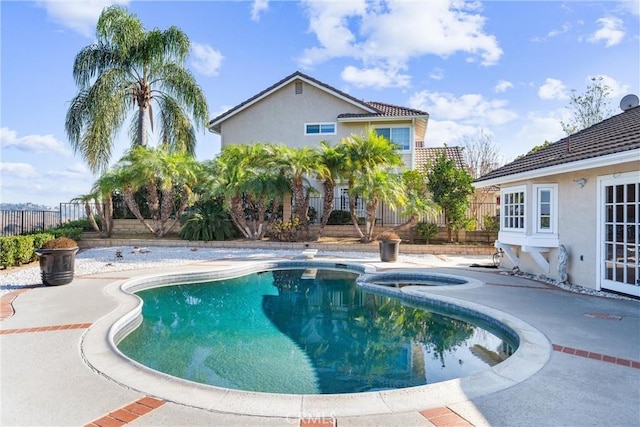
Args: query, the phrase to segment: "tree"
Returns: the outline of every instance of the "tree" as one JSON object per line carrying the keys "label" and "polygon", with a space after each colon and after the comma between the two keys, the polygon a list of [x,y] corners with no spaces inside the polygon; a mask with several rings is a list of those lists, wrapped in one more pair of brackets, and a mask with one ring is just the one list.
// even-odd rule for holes
{"label": "tree", "polygon": [[568,122],[560,121],[563,130],[568,136],[594,125],[613,115],[613,111],[610,105],[611,88],[606,85],[602,76],[589,78],[591,82],[583,94],[578,94],[572,89],[568,108],[572,111],[572,119]]}
{"label": "tree", "polygon": [[[192,190],[201,178],[201,164],[187,153],[173,153],[168,151],[163,147],[152,149],[139,146],[131,149],[110,172],[104,175],[101,181],[102,187],[113,188],[119,187],[128,208],[141,223],[152,233],[158,237],[163,237],[172,229],[186,209],[198,199]],[[145,199],[151,214],[151,218],[144,218],[135,199],[135,194],[141,190],[145,190]]]}
{"label": "tree", "polygon": [[460,229],[466,222],[466,214],[469,202],[468,197],[473,191],[471,184],[473,180],[472,176],[465,170],[457,168],[454,159],[448,159],[444,152],[438,154],[435,161],[430,167],[427,173],[427,177],[428,181],[427,186],[432,195],[434,201],[443,209],[448,230],[449,240],[452,241],[452,231]]}
{"label": "tree", "polygon": [[211,195],[215,197],[223,197],[226,208],[229,212],[234,224],[246,239],[255,240],[261,240],[267,231],[274,223],[278,216],[283,195],[290,191],[289,182],[282,174],[272,158],[273,150],[262,143],[251,144],[231,145],[224,147],[219,156],[208,165],[209,173],[211,180],[209,184]]}
{"label": "tree", "polygon": [[402,160],[394,145],[383,136],[377,134],[376,130],[370,127],[362,135],[353,135],[342,140],[337,149],[343,160],[343,168],[344,176],[348,184],[350,214],[356,231],[363,242],[368,242],[372,238],[369,232],[373,230],[374,224],[366,223],[367,236],[363,233],[358,224],[356,209],[356,200],[359,195],[355,188],[357,180],[373,180],[379,171],[402,165]]}
{"label": "tree", "polygon": [[335,188],[339,179],[344,173],[344,168],[345,160],[343,156],[343,152],[332,146],[327,141],[321,141],[321,152],[317,171],[316,172],[317,178],[322,182],[323,196],[323,212],[318,233],[318,237],[320,237],[328,221],[334,206]]}
{"label": "tree", "polygon": [[405,170],[402,174],[402,182],[404,193],[405,203],[399,207],[401,215],[408,218],[403,224],[393,227],[392,231],[398,231],[413,227],[421,220],[435,220],[440,212],[440,207],[428,196],[427,177],[426,172],[417,170]]}
{"label": "tree", "polygon": [[83,156],[93,172],[105,170],[109,163],[114,141],[124,122],[133,110],[135,118],[130,127],[130,138],[134,145],[147,146],[147,121],[154,132],[154,104],[158,110],[160,144],[170,151],[182,151],[194,155],[196,140],[194,128],[203,129],[209,115],[205,97],[192,75],[184,66],[190,47],[190,40],[181,30],[173,26],[164,31],[155,29],[147,32],[138,18],[119,6],[111,6],[104,9],[98,21],[96,29],[97,40],[80,51],[74,60],[73,75],[79,90],[67,112],[65,126],[72,147]]}

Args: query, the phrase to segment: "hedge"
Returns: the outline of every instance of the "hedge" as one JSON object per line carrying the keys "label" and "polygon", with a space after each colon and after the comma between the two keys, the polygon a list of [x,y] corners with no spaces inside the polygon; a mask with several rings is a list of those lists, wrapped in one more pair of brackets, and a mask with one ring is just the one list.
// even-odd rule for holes
{"label": "hedge", "polygon": [[56,236],[50,233],[41,233],[29,235],[4,237],[0,237],[0,267],[5,268],[13,266],[17,266],[34,261],[37,257],[35,253],[35,249],[39,248],[47,241],[54,239]]}

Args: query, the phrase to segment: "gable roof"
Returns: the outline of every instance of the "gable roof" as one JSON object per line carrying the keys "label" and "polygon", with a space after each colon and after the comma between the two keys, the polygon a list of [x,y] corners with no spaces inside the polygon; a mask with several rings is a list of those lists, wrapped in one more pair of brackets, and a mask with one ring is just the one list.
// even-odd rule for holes
{"label": "gable roof", "polygon": [[449,147],[415,147],[415,169],[419,170],[430,163],[435,161],[440,154],[443,152],[448,160],[454,160],[455,164],[458,169],[465,169],[466,167],[461,148],[457,146]]}
{"label": "gable roof", "polygon": [[[484,185],[495,184],[522,179],[526,179],[568,171],[575,167],[585,168],[603,166],[612,162],[618,163],[619,159],[634,155],[633,150],[640,150],[640,106],[628,110],[551,144],[535,152],[528,154],[486,174],[475,181]],[[640,162],[640,155],[635,154],[635,158]]]}
{"label": "gable roof", "polygon": [[356,98],[333,87],[303,73],[297,71],[292,74],[284,78],[255,95],[223,113],[210,120],[208,127],[212,131],[219,133],[220,129],[220,123],[247,108],[288,84],[296,80],[301,80],[317,88],[329,93],[362,109],[366,113],[358,114],[340,114],[338,118],[346,119],[353,118],[382,117],[428,117],[428,113],[421,111],[378,102],[367,102]]}

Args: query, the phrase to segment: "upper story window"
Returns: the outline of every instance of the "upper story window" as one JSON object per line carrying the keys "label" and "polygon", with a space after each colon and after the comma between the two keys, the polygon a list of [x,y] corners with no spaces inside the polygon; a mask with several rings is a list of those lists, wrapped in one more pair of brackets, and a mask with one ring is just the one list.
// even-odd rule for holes
{"label": "upper story window", "polygon": [[398,146],[398,149],[401,150],[407,151],[411,149],[411,132],[410,127],[380,127],[376,129],[377,134],[383,136],[388,140]]}
{"label": "upper story window", "polygon": [[526,202],[525,204],[526,189],[525,186],[506,188],[501,191],[501,213],[502,219],[501,230],[517,232],[525,232],[525,222],[526,218],[525,213]]}
{"label": "upper story window", "polygon": [[534,209],[536,221],[535,233],[557,233],[557,219],[558,215],[557,210],[557,184],[536,184],[533,186],[534,194]]}
{"label": "upper story window", "polygon": [[305,135],[319,135],[336,134],[336,123],[309,123],[305,125]]}

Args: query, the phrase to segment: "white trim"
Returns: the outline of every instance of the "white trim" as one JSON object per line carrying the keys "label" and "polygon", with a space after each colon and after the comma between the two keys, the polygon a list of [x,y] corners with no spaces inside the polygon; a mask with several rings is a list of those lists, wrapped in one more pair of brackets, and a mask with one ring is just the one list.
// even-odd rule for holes
{"label": "white trim", "polygon": [[214,128],[224,121],[243,111],[287,85],[297,80],[301,80],[306,83],[316,88],[332,95],[369,113],[375,114],[375,113],[379,112],[372,107],[365,104],[364,102],[360,103],[342,95],[324,86],[314,82],[296,73],[290,78],[258,97],[243,105],[240,102],[241,107],[236,106],[231,109],[238,107],[238,108],[227,115],[224,115],[214,122],[209,122],[207,127],[212,132],[217,133]]}
{"label": "white trim", "polygon": [[[532,209],[534,218],[532,234],[542,234],[540,235],[558,234],[558,184],[533,184],[532,198],[533,200],[533,209]],[[540,230],[539,192],[542,190],[551,190],[550,207],[550,230]]]}
{"label": "white trim", "polygon": [[[517,233],[522,235],[526,235],[528,220],[527,210],[528,212],[527,193],[527,185],[518,185],[520,186],[507,187],[500,189],[500,231],[503,231],[513,233]],[[523,198],[522,205],[523,210],[521,218],[523,222],[521,227],[507,227],[504,225],[504,221],[507,216],[507,210],[505,207],[506,199],[505,194],[515,194],[517,193],[522,193]]]}
{"label": "white trim", "polygon": [[[306,136],[329,135],[336,135],[337,133],[337,123],[335,122],[310,122],[304,124],[304,135]],[[307,131],[307,127],[311,125],[312,126],[318,125],[319,127],[319,132],[317,133],[308,133]],[[332,131],[334,132],[322,132],[322,126],[325,125],[332,125],[334,130]]]}
{"label": "white trim", "polygon": [[[604,261],[605,228],[603,227],[604,221],[603,212],[605,204],[605,196],[604,192],[606,186],[621,184],[636,183],[640,182],[640,171],[629,172],[606,175],[597,177],[596,212],[596,231],[595,238],[596,252],[595,287],[598,291],[603,288],[630,295],[640,297],[640,286],[636,286],[607,280],[604,277],[603,265]],[[606,280],[606,286],[602,285]],[[640,212],[636,212],[637,216]]]}
{"label": "white trim", "polygon": [[573,172],[602,167],[616,165],[623,163],[636,162],[640,169],[640,149],[634,149],[597,157],[542,168],[524,172],[506,175],[504,176],[472,183],[473,187],[480,188],[493,185],[499,185],[524,180],[532,179],[565,173]]}
{"label": "white trim", "polygon": [[338,117],[338,122],[348,122],[346,123],[355,122],[369,122],[373,123],[393,121],[411,121],[417,118],[423,118],[427,119],[430,117],[427,115],[416,115],[414,116],[375,116],[353,117]]}

